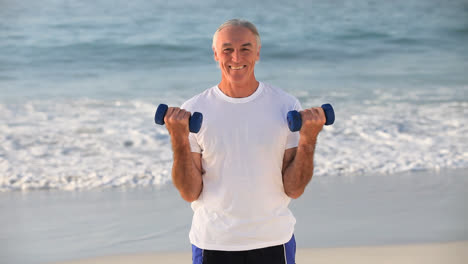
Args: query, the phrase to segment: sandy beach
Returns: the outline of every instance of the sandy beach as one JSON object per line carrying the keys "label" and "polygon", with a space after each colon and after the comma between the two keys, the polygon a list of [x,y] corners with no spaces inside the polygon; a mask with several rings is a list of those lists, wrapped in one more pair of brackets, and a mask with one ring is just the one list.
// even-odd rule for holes
{"label": "sandy beach", "polygon": [[[291,209],[297,220],[295,234],[298,248],[297,263],[468,263],[468,219],[466,170],[445,170],[438,172],[423,171],[388,175],[361,175],[341,177],[318,177],[313,180],[302,197],[291,202]],[[50,191],[0,193],[0,207],[4,213],[0,219],[0,259],[2,264],[97,263],[190,263],[190,244],[188,237],[192,214],[191,205],[183,201],[171,184],[162,188],[148,189],[113,189],[78,192]]]}
{"label": "sandy beach", "polygon": [[[387,246],[357,247],[343,248],[309,249],[298,249],[296,261],[299,264],[329,264],[346,263],[350,264],[354,263],[367,264],[379,263],[383,264],[387,263],[410,264],[461,264],[468,263],[468,241],[447,243],[411,245]],[[191,263],[191,254],[186,252],[184,253],[167,253],[114,256],[102,257],[72,261],[55,263],[56,264],[92,264],[96,263],[103,264],[132,264],[136,263],[145,264],[163,263],[168,264]]]}

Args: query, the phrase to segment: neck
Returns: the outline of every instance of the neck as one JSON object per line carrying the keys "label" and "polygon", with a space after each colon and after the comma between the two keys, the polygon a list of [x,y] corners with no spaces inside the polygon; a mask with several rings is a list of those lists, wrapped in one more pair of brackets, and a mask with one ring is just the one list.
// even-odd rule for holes
{"label": "neck", "polygon": [[219,84],[218,85],[218,86],[223,93],[228,96],[234,98],[242,98],[247,97],[253,94],[257,89],[259,85],[259,82],[255,79],[250,80],[250,81],[239,83],[235,83],[227,81],[223,78]]}

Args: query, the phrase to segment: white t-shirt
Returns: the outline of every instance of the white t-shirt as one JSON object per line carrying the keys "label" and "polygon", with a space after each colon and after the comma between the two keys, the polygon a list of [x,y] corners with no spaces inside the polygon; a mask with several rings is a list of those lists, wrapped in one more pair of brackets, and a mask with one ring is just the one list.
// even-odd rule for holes
{"label": "white t-shirt", "polygon": [[203,116],[203,124],[198,134],[190,133],[189,138],[192,152],[202,153],[203,179],[203,189],[198,199],[191,204],[194,214],[189,238],[192,244],[202,249],[232,251],[248,250],[284,244],[291,239],[296,221],[288,207],[291,199],[285,194],[282,179],[282,163],[285,149],[297,147],[299,139],[299,132],[290,132],[286,119],[288,111],[301,109],[299,101],[294,97],[279,89],[260,82],[259,87],[251,96],[243,98],[234,98],[226,96],[216,85],[184,103],[181,107],[191,112],[201,112]]}

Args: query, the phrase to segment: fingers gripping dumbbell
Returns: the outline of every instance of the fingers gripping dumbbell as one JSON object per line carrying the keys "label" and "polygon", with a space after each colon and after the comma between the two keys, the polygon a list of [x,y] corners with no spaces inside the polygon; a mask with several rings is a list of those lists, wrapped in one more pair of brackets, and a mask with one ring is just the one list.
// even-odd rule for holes
{"label": "fingers gripping dumbbell", "polygon": [[[301,115],[298,111],[294,110],[293,111],[289,111],[287,115],[287,119],[289,128],[292,132],[295,132],[300,130],[302,126],[302,120]],[[335,116],[333,107],[329,104],[324,104],[321,106],[324,111],[326,119],[325,125],[331,125],[333,124],[335,120]]]}
{"label": "fingers gripping dumbbell", "polygon": [[[189,119],[189,131],[193,133],[198,133],[201,127],[203,119],[203,115],[202,114],[198,112],[194,112],[190,118]],[[160,104],[157,109],[155,115],[155,123],[161,125],[165,125],[164,118],[168,110],[168,106],[165,104]]]}

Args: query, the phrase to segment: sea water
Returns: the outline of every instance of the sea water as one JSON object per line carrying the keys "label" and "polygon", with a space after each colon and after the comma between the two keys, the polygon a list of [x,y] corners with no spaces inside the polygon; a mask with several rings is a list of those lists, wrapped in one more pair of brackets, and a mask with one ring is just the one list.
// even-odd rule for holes
{"label": "sea water", "polygon": [[315,177],[331,177],[361,174],[391,174],[417,170],[459,169],[468,167],[468,5],[465,0],[441,1],[409,0],[386,1],[355,0],[351,1],[193,1],[188,0],[172,1],[120,1],[98,0],[64,1],[54,0],[32,1],[3,1],[0,5],[0,192],[39,189],[83,190],[111,187],[161,186],[170,182],[172,155],[169,135],[165,127],[153,124],[154,113],[159,102],[176,106],[220,81],[220,71],[213,59],[211,44],[213,33],[220,24],[231,18],[245,18],[256,24],[262,39],[261,58],[255,69],[258,80],[280,87],[298,98],[304,108],[331,103],[336,110],[336,122],[321,133],[316,152]]}

